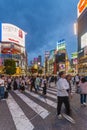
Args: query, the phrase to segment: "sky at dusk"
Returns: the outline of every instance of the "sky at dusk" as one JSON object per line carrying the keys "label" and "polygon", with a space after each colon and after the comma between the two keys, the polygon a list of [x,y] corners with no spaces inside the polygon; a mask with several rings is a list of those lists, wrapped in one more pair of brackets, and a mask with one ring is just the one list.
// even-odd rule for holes
{"label": "sky at dusk", "polygon": [[75,21],[76,23],[77,17],[77,2],[78,4],[79,0],[36,0],[0,0],[0,21],[4,23],[8,23],[13,24],[17,26],[26,32],[27,32],[26,39],[26,48],[28,55],[28,62],[39,55],[42,55],[44,58],[44,52],[47,51],[51,50],[56,48],[57,41],[62,40],[60,39],[65,39],[67,48],[67,51],[69,55],[70,58],[71,54],[77,50],[77,39],[75,35],[74,36],[74,32],[73,25]]}

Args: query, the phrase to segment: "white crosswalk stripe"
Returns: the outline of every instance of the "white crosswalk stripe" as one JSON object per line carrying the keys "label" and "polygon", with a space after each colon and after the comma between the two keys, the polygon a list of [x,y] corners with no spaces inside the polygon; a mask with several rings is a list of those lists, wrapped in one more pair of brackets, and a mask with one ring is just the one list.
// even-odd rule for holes
{"label": "white crosswalk stripe", "polygon": [[6,101],[12,116],[14,122],[17,129],[18,130],[33,130],[34,128],[34,127],[29,120],[25,115],[21,108],[19,106],[10,94],[9,95],[9,96],[7,100]]}
{"label": "white crosswalk stripe", "polygon": [[46,89],[57,92],[57,88],[53,87],[55,88],[50,88],[50,87]]}
{"label": "white crosswalk stripe", "polygon": [[[56,92],[52,90],[47,89],[47,92],[50,92],[56,95],[57,95],[57,92]],[[43,88],[40,88],[41,91]]]}
{"label": "white crosswalk stripe", "polygon": [[[32,124],[31,121],[31,117],[29,120],[28,118],[23,110],[25,108],[20,108],[22,107],[17,104],[20,104],[16,102],[19,102],[14,97],[12,93],[11,93],[6,101],[10,112],[12,116],[13,120],[17,130],[31,130],[35,129],[35,124]],[[41,106],[41,104],[39,102],[37,103],[27,96],[26,95],[26,94],[21,93],[21,92],[17,90],[12,92],[16,94],[15,96],[18,98],[21,98],[19,99],[28,105],[26,106],[28,106],[32,109],[32,113],[33,111],[35,112],[37,116],[39,116],[43,119],[44,119],[50,115],[50,114],[49,110],[48,110]],[[34,93],[27,90],[25,90],[25,92],[34,98],[35,98],[41,101],[42,102],[43,102],[47,105],[52,106],[50,107],[56,108],[57,106],[56,100],[57,98],[56,94],[54,95],[53,93],[53,95],[51,94],[55,91],[52,90],[56,90],[54,88],[51,90],[52,89],[48,90],[47,95],[47,97],[52,98],[50,99],[48,99],[43,96],[41,96],[37,93]],[[41,90],[38,92],[42,93],[42,87]],[[51,101],[53,100],[51,99],[55,99],[55,101]],[[50,91],[51,93],[48,92]]]}
{"label": "white crosswalk stripe", "polygon": [[54,102],[48,99],[41,98],[40,96],[34,93],[32,93],[27,90],[26,91],[27,93],[36,98],[42,101],[43,102],[44,102],[49,105],[55,108],[57,107],[57,104]]}
{"label": "white crosswalk stripe", "polygon": [[[52,99],[57,99],[57,96],[47,93],[46,95],[49,97],[54,98]],[[42,93],[42,91],[39,91],[39,93]]]}
{"label": "white crosswalk stripe", "polygon": [[15,92],[26,104],[30,107],[39,115],[44,119],[45,118],[51,113],[47,111],[47,110],[36,103],[23,94],[18,91],[15,91]]}

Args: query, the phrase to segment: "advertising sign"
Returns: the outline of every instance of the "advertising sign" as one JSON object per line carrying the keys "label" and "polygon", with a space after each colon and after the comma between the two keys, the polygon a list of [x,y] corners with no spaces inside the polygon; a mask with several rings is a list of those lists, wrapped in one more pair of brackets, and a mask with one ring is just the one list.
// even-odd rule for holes
{"label": "advertising sign", "polygon": [[87,6],[87,0],[80,0],[79,4],[78,2],[78,8],[77,6],[78,10],[78,18],[80,16],[83,11],[84,11]]}
{"label": "advertising sign", "polygon": [[60,62],[65,62],[65,53],[58,53],[57,56],[57,61]]}
{"label": "advertising sign", "polygon": [[78,57],[78,53],[76,52],[75,52],[71,54],[71,59],[76,59]]}
{"label": "advertising sign", "polygon": [[74,60],[73,58],[73,64],[77,64],[78,62],[76,57]]}
{"label": "advertising sign", "polygon": [[65,40],[64,39],[59,41],[58,41],[57,45],[57,49],[58,51],[63,50],[67,49],[66,48]]}
{"label": "advertising sign", "polygon": [[59,64],[59,70],[65,70],[65,64]]}
{"label": "advertising sign", "polygon": [[87,32],[85,33],[81,36],[81,48],[83,48],[87,46]]}
{"label": "advertising sign", "polygon": [[15,43],[21,46],[25,47],[25,32],[16,26],[11,24],[6,23],[2,23],[2,34],[1,41],[4,42],[10,42]]}

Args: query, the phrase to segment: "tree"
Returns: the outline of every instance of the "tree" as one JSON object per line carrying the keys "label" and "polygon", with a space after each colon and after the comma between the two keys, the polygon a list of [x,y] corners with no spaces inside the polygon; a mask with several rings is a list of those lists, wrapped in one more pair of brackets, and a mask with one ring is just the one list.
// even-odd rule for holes
{"label": "tree", "polygon": [[38,71],[38,74],[42,74],[43,72],[42,68],[41,70],[40,68]]}
{"label": "tree", "polygon": [[16,64],[14,60],[12,59],[6,59],[4,62],[5,69],[4,67],[4,69],[5,73],[11,75],[16,73]]}

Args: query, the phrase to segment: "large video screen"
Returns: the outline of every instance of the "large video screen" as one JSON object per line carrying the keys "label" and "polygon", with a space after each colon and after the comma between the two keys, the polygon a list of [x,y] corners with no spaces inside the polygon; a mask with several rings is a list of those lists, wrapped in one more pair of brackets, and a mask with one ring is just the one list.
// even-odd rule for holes
{"label": "large video screen", "polygon": [[56,56],[56,60],[57,64],[59,62],[65,62],[65,53],[58,53]]}
{"label": "large video screen", "polygon": [[81,48],[83,48],[87,46],[87,32],[81,36]]}

